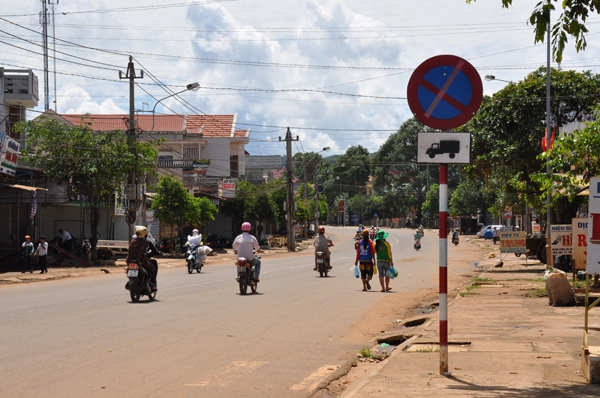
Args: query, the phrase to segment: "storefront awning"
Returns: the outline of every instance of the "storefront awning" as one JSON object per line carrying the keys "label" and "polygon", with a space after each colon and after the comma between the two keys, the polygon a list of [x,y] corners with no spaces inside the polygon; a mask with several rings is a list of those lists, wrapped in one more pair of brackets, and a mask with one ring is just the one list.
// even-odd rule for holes
{"label": "storefront awning", "polygon": [[11,187],[13,188],[25,190],[30,191],[35,191],[39,190],[48,191],[48,189],[44,188],[30,186],[26,186],[17,184],[6,184],[5,186]]}

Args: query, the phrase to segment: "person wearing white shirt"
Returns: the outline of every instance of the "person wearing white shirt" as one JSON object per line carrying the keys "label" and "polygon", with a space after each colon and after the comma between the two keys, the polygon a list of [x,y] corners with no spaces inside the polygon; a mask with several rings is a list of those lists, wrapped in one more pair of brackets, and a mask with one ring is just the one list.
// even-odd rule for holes
{"label": "person wearing white shirt", "polygon": [[45,239],[45,236],[40,236],[40,241],[36,250],[34,254],[38,256],[38,266],[39,264],[41,270],[41,274],[49,272],[48,271],[47,266],[47,262],[48,244]]}
{"label": "person wearing white shirt", "polygon": [[261,263],[259,259],[254,256],[254,249],[257,252],[261,252],[260,246],[256,238],[250,234],[251,228],[251,223],[245,222],[241,225],[242,232],[234,241],[232,246],[234,250],[238,255],[238,257],[243,257],[253,265],[255,266],[255,278],[256,282],[260,282],[259,278],[261,266]]}
{"label": "person wearing white shirt", "polygon": [[72,236],[69,232],[65,230],[59,229],[59,231],[58,231],[62,236],[62,247],[66,250],[70,252],[72,251],[72,246],[73,240]]}

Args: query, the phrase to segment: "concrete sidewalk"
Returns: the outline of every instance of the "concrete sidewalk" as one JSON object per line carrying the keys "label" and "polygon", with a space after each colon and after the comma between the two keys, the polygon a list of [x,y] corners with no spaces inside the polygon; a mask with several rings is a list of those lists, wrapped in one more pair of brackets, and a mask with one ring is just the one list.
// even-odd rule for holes
{"label": "concrete sidewalk", "polygon": [[[583,339],[584,307],[550,307],[547,298],[536,295],[544,288],[543,275],[546,266],[533,259],[526,268],[524,258],[508,255],[502,268],[494,268],[495,260],[487,260],[482,264],[485,270],[477,281],[482,285],[468,290],[462,290],[463,295],[449,301],[449,376],[440,376],[439,325],[437,314],[420,326],[398,330],[411,338],[400,345],[390,357],[345,390],[341,397],[347,398],[386,397],[595,397],[600,395],[600,386],[588,384],[581,371],[581,350]],[[600,346],[600,308],[591,309],[589,320],[591,328],[589,346]]]}

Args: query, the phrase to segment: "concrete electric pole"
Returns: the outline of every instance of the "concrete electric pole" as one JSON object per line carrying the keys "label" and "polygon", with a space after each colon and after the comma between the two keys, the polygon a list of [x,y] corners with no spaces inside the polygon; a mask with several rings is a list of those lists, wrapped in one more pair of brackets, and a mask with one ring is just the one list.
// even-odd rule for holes
{"label": "concrete electric pole", "polygon": [[[137,217],[137,210],[141,201],[143,200],[142,184],[138,184],[138,177],[135,170],[129,170],[126,192],[126,197],[128,205],[126,220],[129,226],[129,234],[128,238],[130,240],[135,231],[135,224]],[[131,55],[129,61],[125,75],[119,70],[119,79],[129,79],[130,99],[130,113],[128,129],[128,145],[132,154],[137,157],[136,148],[135,124],[134,87],[134,80],[138,78],[143,78],[143,71],[140,69],[140,76],[136,76]]]}
{"label": "concrete electric pole", "polygon": [[285,139],[283,140],[279,136],[279,141],[284,141],[286,142],[286,158],[287,184],[287,205],[286,209],[287,213],[287,241],[288,251],[295,251],[295,234],[293,220],[294,213],[293,192],[293,181],[292,158],[292,142],[300,140],[298,136],[294,139],[292,139],[291,131],[288,126]]}

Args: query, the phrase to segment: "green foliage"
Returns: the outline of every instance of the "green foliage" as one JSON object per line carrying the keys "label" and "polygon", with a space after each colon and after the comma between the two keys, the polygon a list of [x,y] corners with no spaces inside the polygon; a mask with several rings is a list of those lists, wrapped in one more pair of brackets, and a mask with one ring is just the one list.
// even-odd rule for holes
{"label": "green foliage", "polygon": [[197,213],[192,221],[192,225],[201,228],[209,222],[215,220],[214,215],[218,212],[218,208],[211,202],[209,198],[205,197],[194,197],[195,206]]}
{"label": "green foliage", "polygon": [[365,191],[365,186],[368,181],[370,173],[370,166],[371,162],[370,155],[367,149],[359,145],[349,147],[345,153],[337,158],[333,166],[335,171],[335,175],[341,177],[336,183],[341,185],[342,192],[347,193],[351,196]]}
{"label": "green foliage", "polygon": [[193,198],[180,181],[168,176],[162,176],[155,188],[155,196],[151,206],[159,220],[160,224],[168,226],[173,230],[179,230],[187,225],[199,223],[200,212],[197,205]]}
{"label": "green foliage", "polygon": [[386,217],[391,217],[408,214],[411,208],[419,208],[424,199],[428,187],[431,182],[438,181],[438,167],[434,166],[420,165],[416,164],[418,132],[434,131],[419,122],[414,117],[403,123],[395,134],[390,135],[374,156],[372,164],[373,186],[375,192],[382,197],[385,211],[382,215]]}
{"label": "green foliage", "polygon": [[460,216],[475,214],[485,206],[485,200],[482,189],[482,183],[464,181],[458,185],[451,195],[449,206],[450,213]]}
{"label": "green foliage", "polygon": [[[544,170],[544,161],[537,156],[541,153],[541,140],[544,135],[546,79],[545,68],[541,68],[529,74],[522,82],[509,84],[491,97],[485,97],[481,107],[472,120],[463,127],[472,133],[472,163],[465,167],[463,176],[473,183],[483,182],[483,189],[488,209],[495,215],[499,215],[505,206],[519,207],[525,203],[539,214],[543,214],[543,197],[540,192],[539,182],[532,179],[533,175]],[[585,114],[589,114],[596,101],[596,96],[600,88],[600,76],[586,72],[562,71],[551,69],[552,91],[552,119],[556,121],[559,127],[576,120]]]}
{"label": "green foliage", "polygon": [[[554,11],[556,8],[553,3],[558,3],[563,10],[551,28],[552,51],[553,57],[559,64],[562,60],[562,56],[568,40],[568,36],[575,38],[575,48],[578,52],[586,49],[587,43],[585,35],[588,31],[585,23],[590,14],[594,12],[600,15],[600,2],[596,0],[556,0],[546,1],[544,0],[537,3],[529,19],[529,23],[534,26],[534,43],[544,42],[546,37],[549,21],[548,14],[550,10]],[[502,6],[508,9],[512,4],[513,0],[501,0]],[[477,0],[466,0],[468,4]]]}
{"label": "green foliage", "polygon": [[39,121],[22,122],[15,125],[15,133],[26,133],[25,145],[21,152],[21,159],[36,167],[43,167],[48,177],[68,184],[69,193],[85,195],[90,211],[92,258],[95,260],[100,208],[127,180],[128,172],[134,171],[140,183],[144,183],[145,174],[155,174],[156,159],[158,154],[155,142],[135,143],[134,151],[130,150],[127,135],[120,131],[101,132],[92,130],[88,123],[77,126],[66,125],[53,119],[43,119]]}
{"label": "green foliage", "polygon": [[433,216],[439,214],[439,184],[432,184],[427,192],[425,201],[422,205],[421,210],[423,214],[429,212]]}

